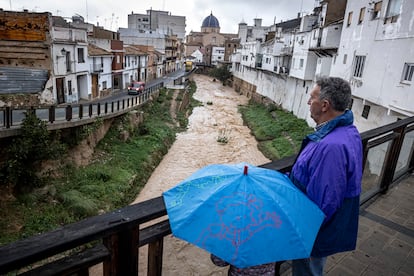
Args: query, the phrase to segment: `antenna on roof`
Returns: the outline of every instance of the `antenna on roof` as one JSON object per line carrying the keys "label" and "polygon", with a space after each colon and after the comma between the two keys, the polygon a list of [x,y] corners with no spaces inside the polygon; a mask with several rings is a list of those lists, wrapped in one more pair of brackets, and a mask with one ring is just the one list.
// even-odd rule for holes
{"label": "antenna on roof", "polygon": [[86,8],[86,22],[88,22],[88,5],[87,0],[85,0]]}

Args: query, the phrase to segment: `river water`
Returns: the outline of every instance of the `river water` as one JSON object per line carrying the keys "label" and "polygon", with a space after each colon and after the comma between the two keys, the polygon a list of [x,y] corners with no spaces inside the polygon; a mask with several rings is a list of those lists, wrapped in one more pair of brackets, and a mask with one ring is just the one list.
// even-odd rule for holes
{"label": "river water", "polygon": [[[243,125],[243,121],[238,110],[238,105],[244,105],[248,103],[248,98],[235,92],[232,88],[225,86],[209,77],[197,74],[193,77],[198,87],[193,97],[204,104],[195,108],[189,119],[188,129],[184,132],[177,134],[176,140],[161,162],[155,170],[147,183],[133,203],[144,201],[148,199],[161,196],[163,191],[167,190],[186,178],[199,169],[210,164],[224,163],[229,164],[245,162],[255,165],[259,165],[270,162],[258,149],[256,140],[250,133],[250,129]],[[218,268],[211,263],[207,252],[169,235],[164,241],[163,275],[227,275],[227,268]],[[140,248],[140,275],[146,275],[146,248]],[[227,137],[228,143],[221,143],[217,141],[218,137]]]}

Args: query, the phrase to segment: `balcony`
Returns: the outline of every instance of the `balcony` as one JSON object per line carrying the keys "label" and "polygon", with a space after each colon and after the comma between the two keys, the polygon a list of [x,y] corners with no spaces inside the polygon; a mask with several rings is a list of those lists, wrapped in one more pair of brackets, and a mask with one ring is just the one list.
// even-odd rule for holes
{"label": "balcony", "polygon": [[91,67],[91,72],[94,73],[102,73],[103,71],[103,64],[92,64]]}
{"label": "balcony", "polygon": [[283,57],[283,55],[287,55],[291,56],[293,53],[293,47],[282,47],[280,51],[280,53]]}
{"label": "balcony", "polygon": [[274,68],[274,72],[276,72],[278,74],[285,75],[289,74],[289,67],[283,66],[275,66]]}
{"label": "balcony", "polygon": [[[414,116],[361,134],[364,150],[364,168],[363,191],[361,198],[360,224],[357,249],[351,252],[342,253],[328,258],[327,270],[334,275],[367,275],[363,272],[369,272],[373,275],[410,275],[412,257],[414,229],[412,222],[414,176],[412,174],[414,167],[414,148],[413,144],[414,126]],[[30,275],[69,275],[75,273],[82,275],[89,275],[89,267],[103,262],[104,275],[138,275],[138,260],[139,250],[145,250],[148,254],[147,275],[162,275],[164,238],[171,233],[162,196],[143,202],[59,228],[53,231],[18,241],[0,248],[0,274],[4,274],[20,268],[25,268]],[[289,171],[295,159],[295,155],[287,158],[262,165],[263,167],[284,172]],[[50,257],[81,247],[85,249],[55,260]],[[289,269],[289,261],[281,266],[285,271]],[[149,227],[147,222],[153,222]],[[186,262],[179,264],[185,266]]]}

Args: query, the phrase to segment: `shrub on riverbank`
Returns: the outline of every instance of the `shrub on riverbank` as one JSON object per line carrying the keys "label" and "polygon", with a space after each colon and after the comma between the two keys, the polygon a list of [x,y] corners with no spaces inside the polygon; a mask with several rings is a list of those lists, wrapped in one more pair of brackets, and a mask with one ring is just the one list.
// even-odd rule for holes
{"label": "shrub on riverbank", "polygon": [[251,102],[246,106],[240,106],[239,110],[246,125],[250,128],[258,143],[259,150],[268,158],[272,160],[275,160],[295,154],[299,151],[303,138],[308,134],[313,131],[307,124],[305,120],[299,119],[291,113],[284,111],[273,106],[270,108],[260,104]]}

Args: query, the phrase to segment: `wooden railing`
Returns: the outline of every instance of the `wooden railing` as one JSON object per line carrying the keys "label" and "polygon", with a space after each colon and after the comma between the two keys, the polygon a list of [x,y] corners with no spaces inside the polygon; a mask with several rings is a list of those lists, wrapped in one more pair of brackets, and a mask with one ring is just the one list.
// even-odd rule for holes
{"label": "wooden railing", "polygon": [[83,104],[54,105],[48,106],[31,107],[22,106],[14,108],[10,107],[0,107],[0,138],[18,135],[21,124],[25,116],[25,112],[30,111],[34,112],[40,119],[46,122],[49,130],[54,130],[77,126],[91,123],[95,121],[98,116],[105,119],[121,115],[130,111],[147,102],[153,93],[158,92],[161,87],[164,87],[164,83],[160,83],[146,88],[141,94],[134,96],[128,96],[115,100],[106,100],[104,99]]}
{"label": "wooden railing", "polygon": [[[162,275],[163,239],[171,233],[164,203],[162,197],[158,197],[98,216],[92,217],[76,223],[70,224],[49,232],[0,247],[0,274],[11,272],[15,274],[20,270],[23,275],[70,275],[74,273],[81,275],[88,275],[90,266],[103,262],[103,275],[138,275],[138,249],[142,249],[143,245],[148,245],[148,264],[147,269],[148,275]],[[380,193],[385,193],[391,185],[412,172],[414,168],[414,116],[361,134],[364,147],[364,172],[362,204]],[[287,158],[262,165],[264,167],[284,172],[289,171],[295,159],[295,155]],[[141,229],[142,224],[161,219],[161,221]],[[65,256],[57,260],[53,259],[57,256]]]}

